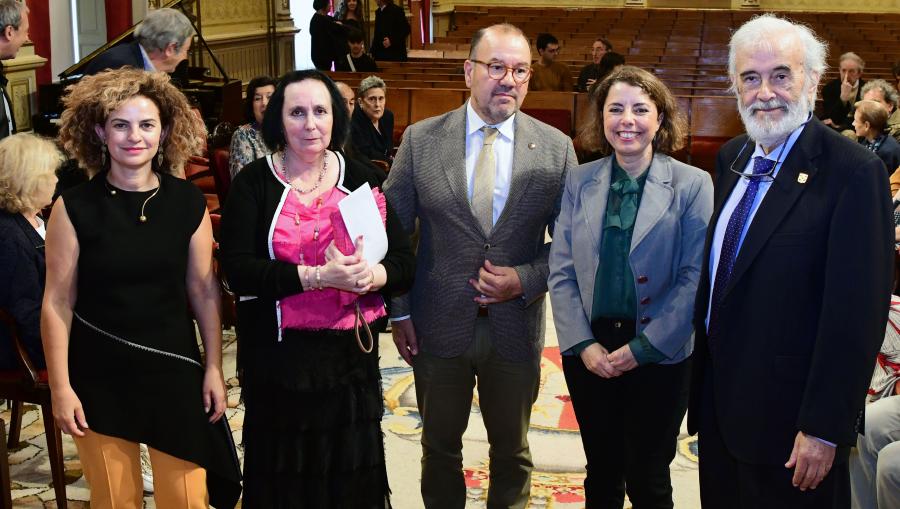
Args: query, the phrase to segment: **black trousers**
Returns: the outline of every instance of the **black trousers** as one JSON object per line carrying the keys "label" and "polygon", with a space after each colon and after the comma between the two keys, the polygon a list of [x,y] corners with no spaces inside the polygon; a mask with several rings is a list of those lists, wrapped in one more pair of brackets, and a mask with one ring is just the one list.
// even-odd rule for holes
{"label": "black trousers", "polygon": [[[699,424],[699,469],[701,504],[703,509],[850,509],[850,487],[848,462],[845,460],[832,466],[831,470],[815,490],[802,491],[792,485],[793,470],[782,465],[756,465],[742,462],[730,454],[721,436],[712,395],[713,391],[711,376],[709,372],[703,381],[702,411]],[[784,462],[788,461],[791,451],[787,450],[784,455]],[[711,366],[711,359],[707,359],[707,366]]]}
{"label": "black trousers", "polygon": [[[673,508],[669,466],[674,457],[679,429],[687,408],[688,394],[689,360],[673,365],[652,365],[640,366],[616,378],[605,379],[587,370],[579,356],[563,356],[564,373],[580,430],[587,461],[585,482],[586,508],[622,509],[626,491],[634,509]],[[634,322],[603,319],[591,324],[595,337],[610,352],[628,343],[635,335]]]}

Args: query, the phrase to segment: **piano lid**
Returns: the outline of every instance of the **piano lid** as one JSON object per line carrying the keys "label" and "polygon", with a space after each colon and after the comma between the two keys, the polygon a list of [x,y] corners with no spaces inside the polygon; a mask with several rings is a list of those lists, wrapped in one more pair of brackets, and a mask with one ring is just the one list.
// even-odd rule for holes
{"label": "piano lid", "polygon": [[[160,7],[178,9],[187,16],[195,31],[195,36],[199,43],[191,47],[190,51],[194,52],[197,46],[201,46],[221,74],[225,82],[229,81],[228,75],[203,38],[200,29],[197,24],[197,16],[193,13],[194,7],[199,12],[199,0],[168,0]],[[133,38],[133,34],[137,23],[112,40],[96,49],[87,56],[63,71],[59,75],[60,80],[65,80],[83,74],[84,70],[91,61],[105,51],[113,47],[131,42]]]}

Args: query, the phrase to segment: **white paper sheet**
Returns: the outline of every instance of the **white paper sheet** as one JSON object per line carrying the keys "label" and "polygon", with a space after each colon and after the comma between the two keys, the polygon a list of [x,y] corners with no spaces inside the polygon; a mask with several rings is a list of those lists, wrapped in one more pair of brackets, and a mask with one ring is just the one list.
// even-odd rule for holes
{"label": "white paper sheet", "polygon": [[364,257],[371,266],[380,262],[387,253],[388,243],[384,224],[373,194],[370,185],[366,183],[341,200],[338,205],[351,240],[354,242],[362,234],[364,246]]}

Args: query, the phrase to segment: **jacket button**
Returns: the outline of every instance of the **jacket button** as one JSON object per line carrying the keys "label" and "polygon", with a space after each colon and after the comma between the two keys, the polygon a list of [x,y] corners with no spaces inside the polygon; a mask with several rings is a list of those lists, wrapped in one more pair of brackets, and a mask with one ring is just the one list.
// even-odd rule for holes
{"label": "jacket button", "polygon": [[645,297],[640,300],[640,304],[643,305],[648,305],[651,301],[650,297]]}
{"label": "jacket button", "polygon": [[648,324],[651,320],[651,318],[646,316],[645,316],[640,319],[640,323],[643,324]]}
{"label": "jacket button", "polygon": [[485,243],[484,246],[484,250],[486,251],[490,249],[491,245],[489,243]]}
{"label": "jacket button", "polygon": [[637,277],[637,281],[639,284],[643,284],[647,282],[648,281],[648,277],[644,275]]}

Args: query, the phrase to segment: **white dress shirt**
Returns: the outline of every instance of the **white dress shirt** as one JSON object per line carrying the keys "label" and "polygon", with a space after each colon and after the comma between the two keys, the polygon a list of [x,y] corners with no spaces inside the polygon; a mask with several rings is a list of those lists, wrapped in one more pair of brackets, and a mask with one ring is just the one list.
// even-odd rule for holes
{"label": "white dress shirt", "polygon": [[494,179],[492,225],[496,223],[504,207],[509,194],[514,151],[515,113],[501,123],[493,125],[485,122],[477,115],[469,100],[466,107],[467,116],[466,127],[466,152],[465,156],[466,168],[467,193],[471,204],[474,191],[474,172],[478,157],[483,145],[484,134],[480,129],[485,126],[497,128],[499,132],[493,146],[496,165],[496,171]]}
{"label": "white dress shirt", "polygon": [[144,70],[150,72],[154,72],[157,70],[149,57],[149,55],[143,47],[139,43],[139,46],[142,56],[144,64]]}

